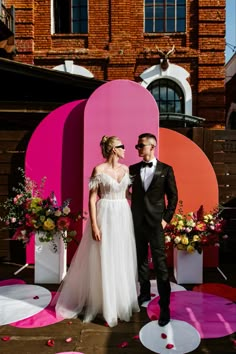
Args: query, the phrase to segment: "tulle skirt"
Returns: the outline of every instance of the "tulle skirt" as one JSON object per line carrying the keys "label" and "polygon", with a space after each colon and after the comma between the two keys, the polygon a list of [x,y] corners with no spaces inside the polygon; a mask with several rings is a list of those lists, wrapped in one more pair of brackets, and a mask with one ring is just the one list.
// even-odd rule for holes
{"label": "tulle skirt", "polygon": [[133,311],[135,312],[139,311],[137,299],[137,267],[136,252],[132,217],[129,204],[126,199],[116,200],[100,199],[97,203],[97,215],[98,225],[101,231],[102,238],[100,242],[92,240],[91,224],[88,219],[81,242],[73,258],[67,274],[63,281],[59,289],[59,295],[56,305],[56,312],[58,316],[65,318],[71,318],[75,317],[82,312],[84,313],[84,322],[89,322],[93,320],[97,314],[102,314],[105,320],[111,328],[118,323],[118,319],[126,321],[129,321]]}

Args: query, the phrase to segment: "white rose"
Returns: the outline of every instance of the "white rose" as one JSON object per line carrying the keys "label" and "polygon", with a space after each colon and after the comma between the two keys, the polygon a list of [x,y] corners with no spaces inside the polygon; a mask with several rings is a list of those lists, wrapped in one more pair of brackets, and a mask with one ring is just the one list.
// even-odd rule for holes
{"label": "white rose", "polygon": [[71,211],[69,207],[67,206],[62,209],[64,210],[62,210],[65,215],[68,215],[70,212]]}
{"label": "white rose", "polygon": [[174,240],[175,245],[176,244],[180,243],[181,239],[179,236],[176,236]]}
{"label": "white rose", "polygon": [[165,242],[167,243],[171,242],[171,240],[170,236],[165,236]]}

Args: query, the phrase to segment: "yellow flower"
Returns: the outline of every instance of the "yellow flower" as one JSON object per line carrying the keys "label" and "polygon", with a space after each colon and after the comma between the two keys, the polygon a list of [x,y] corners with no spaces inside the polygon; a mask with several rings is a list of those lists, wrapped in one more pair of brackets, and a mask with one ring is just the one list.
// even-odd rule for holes
{"label": "yellow flower", "polygon": [[198,235],[194,235],[193,237],[193,241],[196,242],[200,240],[200,237]]}
{"label": "yellow flower", "polygon": [[53,220],[49,218],[47,218],[43,225],[43,229],[47,231],[50,231],[54,229],[55,228],[55,224]]}
{"label": "yellow flower", "polygon": [[32,199],[30,204],[30,208],[32,209],[36,209],[41,210],[42,208],[40,204],[41,204],[42,200],[41,198],[36,198],[36,197]]}
{"label": "yellow flower", "polygon": [[191,245],[188,245],[187,248],[187,252],[190,253],[194,253],[195,252],[195,248]]}
{"label": "yellow flower", "polygon": [[188,237],[184,236],[183,236],[181,240],[181,243],[184,245],[188,245],[189,243]]}

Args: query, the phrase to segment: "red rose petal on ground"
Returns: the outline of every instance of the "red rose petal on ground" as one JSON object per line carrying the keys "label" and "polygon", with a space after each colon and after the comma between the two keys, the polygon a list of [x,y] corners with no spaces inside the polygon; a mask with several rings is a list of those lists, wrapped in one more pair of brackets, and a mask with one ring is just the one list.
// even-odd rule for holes
{"label": "red rose petal on ground", "polygon": [[167,349],[171,349],[175,346],[172,344],[167,344],[166,347]]}
{"label": "red rose petal on ground", "polygon": [[72,337],[68,337],[70,338],[66,338],[65,341],[66,342],[68,343],[72,341],[73,340]]}
{"label": "red rose petal on ground", "polygon": [[5,336],[0,339],[3,341],[9,341],[10,340],[10,336]]}
{"label": "red rose petal on ground", "polygon": [[55,345],[55,341],[53,339],[49,339],[47,342],[47,344],[48,346],[53,347]]}
{"label": "red rose petal on ground", "polygon": [[134,338],[132,339],[139,340],[139,335],[136,335],[132,337]]}
{"label": "red rose petal on ground", "polygon": [[161,336],[161,338],[166,339],[167,337],[168,336],[164,333],[162,333]]}
{"label": "red rose petal on ground", "polygon": [[38,296],[34,296],[33,299],[39,299],[39,297]]}
{"label": "red rose petal on ground", "polygon": [[117,346],[120,348],[124,348],[128,346],[128,342],[125,341],[121,343]]}
{"label": "red rose petal on ground", "polygon": [[107,327],[109,327],[108,323],[106,322],[103,324]]}
{"label": "red rose petal on ground", "polygon": [[155,297],[156,295],[157,294],[151,293],[151,297]]}
{"label": "red rose petal on ground", "polygon": [[236,346],[236,340],[234,340],[236,339],[232,340],[233,345]]}
{"label": "red rose petal on ground", "polygon": [[70,321],[66,323],[68,324],[69,325],[70,325],[74,322]]}

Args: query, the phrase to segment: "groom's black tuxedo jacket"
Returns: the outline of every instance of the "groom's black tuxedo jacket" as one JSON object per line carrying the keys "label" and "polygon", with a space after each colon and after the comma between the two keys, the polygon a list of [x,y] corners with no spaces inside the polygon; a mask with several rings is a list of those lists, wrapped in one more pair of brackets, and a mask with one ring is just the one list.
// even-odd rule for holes
{"label": "groom's black tuxedo jacket", "polygon": [[178,200],[178,195],[174,173],[172,167],[164,163],[157,161],[156,169],[153,178],[149,187],[146,192],[144,189],[140,174],[141,162],[130,166],[129,170],[132,182],[132,187],[131,208],[133,216],[135,230],[138,230],[141,225],[145,222],[152,227],[157,227],[163,218],[168,224],[171,220],[175,211]]}

